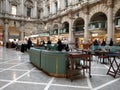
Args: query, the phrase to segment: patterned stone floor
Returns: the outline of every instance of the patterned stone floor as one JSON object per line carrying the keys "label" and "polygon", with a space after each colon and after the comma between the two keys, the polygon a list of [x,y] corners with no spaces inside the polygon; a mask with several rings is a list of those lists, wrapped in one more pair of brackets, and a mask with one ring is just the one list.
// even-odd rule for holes
{"label": "patterned stone floor", "polygon": [[98,62],[94,60],[92,62],[92,78],[89,78],[86,74],[86,77],[84,78],[79,79],[75,80],[72,83],[69,79],[63,78],[58,78],[50,77],[45,74],[33,66],[29,61],[29,57],[27,53],[22,53],[19,51],[14,50],[12,49],[8,49],[1,47],[0,48],[0,90],[120,90],[120,77],[114,78],[109,75],[106,75],[109,65],[101,64]]}

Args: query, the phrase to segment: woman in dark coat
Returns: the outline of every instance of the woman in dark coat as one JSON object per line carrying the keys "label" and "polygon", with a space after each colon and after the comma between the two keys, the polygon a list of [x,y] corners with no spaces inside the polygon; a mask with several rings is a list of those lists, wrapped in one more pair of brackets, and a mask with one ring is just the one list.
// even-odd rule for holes
{"label": "woman in dark coat", "polygon": [[101,46],[105,46],[106,45],[106,41],[104,40],[103,39]]}
{"label": "woman in dark coat", "polygon": [[113,46],[113,42],[112,37],[109,44],[109,46]]}
{"label": "woman in dark coat", "polygon": [[30,49],[31,46],[32,48],[32,42],[30,38],[29,37],[27,44],[27,48]]}
{"label": "woman in dark coat", "polygon": [[58,48],[57,46],[58,51],[62,51],[63,47],[63,45],[60,39],[58,39],[57,45],[58,43]]}

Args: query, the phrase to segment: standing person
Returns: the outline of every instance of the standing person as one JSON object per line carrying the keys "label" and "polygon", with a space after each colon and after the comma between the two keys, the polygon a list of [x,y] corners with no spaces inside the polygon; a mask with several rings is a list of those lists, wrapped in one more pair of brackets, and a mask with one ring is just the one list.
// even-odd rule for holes
{"label": "standing person", "polygon": [[51,44],[50,38],[47,43],[47,45]]}
{"label": "standing person", "polygon": [[29,38],[27,42],[27,47],[29,50],[32,46],[32,42],[30,38]]}
{"label": "standing person", "polygon": [[113,46],[113,42],[112,37],[109,44],[109,46]]}
{"label": "standing person", "polygon": [[58,39],[57,45],[58,43],[58,48],[57,46],[58,51],[62,51],[63,47],[63,45],[60,39]]}
{"label": "standing person", "polygon": [[41,42],[42,47],[43,46],[45,45],[45,41],[43,39]]}
{"label": "standing person", "polygon": [[47,43],[47,49],[50,50],[51,48],[51,43],[50,38]]}
{"label": "standing person", "polygon": [[21,52],[24,53],[25,49],[25,45],[24,41],[21,41]]}

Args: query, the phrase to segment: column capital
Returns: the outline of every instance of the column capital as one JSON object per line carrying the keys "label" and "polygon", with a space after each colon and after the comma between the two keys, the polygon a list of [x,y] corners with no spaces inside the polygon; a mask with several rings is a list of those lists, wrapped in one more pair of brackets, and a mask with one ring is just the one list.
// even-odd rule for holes
{"label": "column capital", "polygon": [[9,23],[8,19],[5,19],[4,22],[4,24],[8,24]]}
{"label": "column capital", "polygon": [[22,21],[20,23],[21,26],[24,26],[25,23]]}

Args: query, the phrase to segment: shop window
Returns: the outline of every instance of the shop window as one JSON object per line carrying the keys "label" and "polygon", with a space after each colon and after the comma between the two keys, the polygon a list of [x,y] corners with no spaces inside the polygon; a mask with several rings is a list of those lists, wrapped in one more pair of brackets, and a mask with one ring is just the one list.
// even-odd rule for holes
{"label": "shop window", "polygon": [[17,6],[13,5],[12,6],[12,14],[15,15],[16,15],[17,10]]}

